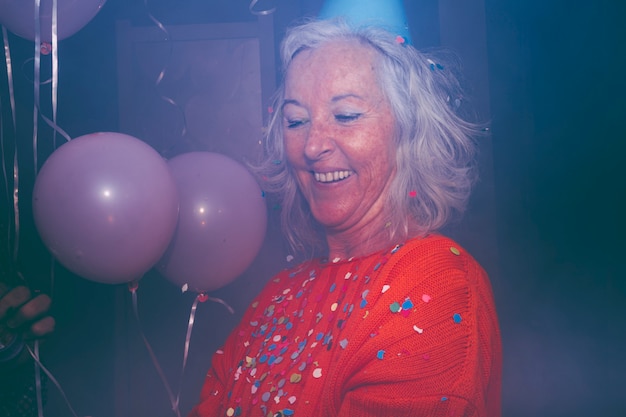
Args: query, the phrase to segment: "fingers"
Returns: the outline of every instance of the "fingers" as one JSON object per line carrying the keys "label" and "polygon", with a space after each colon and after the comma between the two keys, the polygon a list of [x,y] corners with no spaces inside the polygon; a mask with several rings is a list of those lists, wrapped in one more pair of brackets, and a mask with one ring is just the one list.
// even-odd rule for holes
{"label": "fingers", "polygon": [[40,294],[26,302],[9,317],[6,324],[11,328],[17,328],[40,317],[46,313],[50,307],[51,303],[51,299],[46,294]]}
{"label": "fingers", "polygon": [[[30,332],[33,337],[39,338],[47,335],[53,332],[56,324],[54,318],[50,316],[47,316],[33,323],[30,328]],[[26,337],[30,339],[29,335]]]}
{"label": "fingers", "polygon": [[24,286],[18,286],[6,292],[0,299],[0,320],[4,319],[7,314],[9,310],[17,308],[28,301],[31,296],[30,290]]}
{"label": "fingers", "polygon": [[10,290],[4,286],[0,286],[0,319],[4,324],[2,333],[6,333],[8,335],[21,333],[25,337],[29,339],[33,337],[41,337],[53,332],[55,325],[55,320],[51,317],[46,315],[51,305],[51,300],[49,296],[44,294],[36,295],[33,299],[31,292],[27,287],[23,286],[16,287]]}

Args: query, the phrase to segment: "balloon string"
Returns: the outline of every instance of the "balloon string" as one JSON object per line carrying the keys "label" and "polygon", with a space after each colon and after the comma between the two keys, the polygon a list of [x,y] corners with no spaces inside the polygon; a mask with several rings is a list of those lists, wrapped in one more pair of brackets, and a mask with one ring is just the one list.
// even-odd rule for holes
{"label": "balloon string", "polygon": [[176,404],[179,405],[180,396],[184,374],[188,357],[188,353],[189,349],[191,336],[195,320],[195,316],[198,304],[200,301],[200,295],[198,295],[194,301],[191,308],[188,323],[187,330],[184,347],[183,362],[181,372],[179,387],[176,398]]}
{"label": "balloon string", "polygon": [[195,299],[192,305],[190,312],[187,329],[184,348],[183,362],[180,381],[179,388],[176,398],[176,403],[178,406],[182,387],[183,378],[186,367],[192,332],[195,321],[195,317],[197,309],[198,303],[207,301],[207,300],[219,303],[225,306],[231,314],[234,314],[234,309],[223,300],[218,298],[207,296],[206,294],[200,293]]}
{"label": "balloon string", "polygon": [[34,16],[35,28],[35,41],[34,64],[34,97],[33,120],[33,151],[34,171],[36,176],[38,169],[38,148],[37,144],[38,134],[38,114],[40,91],[40,78],[41,56],[41,36],[40,13],[40,4],[41,0],[35,0]]}
{"label": "balloon string", "polygon": [[38,359],[34,363],[35,378],[36,386],[36,397],[37,403],[38,417],[43,417],[43,402],[42,393],[41,374],[40,367],[37,362],[39,359],[39,342],[40,341],[36,340],[34,346],[34,356]]}
{"label": "balloon string", "polygon": [[165,41],[167,41],[169,46],[168,57],[165,64],[159,73],[155,82],[155,86],[160,98],[176,108],[179,112],[182,120],[181,138],[187,134],[187,124],[185,112],[181,106],[173,99],[161,93],[159,87],[165,77],[167,69],[167,65],[171,60],[173,52],[173,43],[172,45],[170,34],[162,23],[151,14],[148,5],[148,0],[144,0],[144,5],[149,17],[155,24],[165,35]]}
{"label": "balloon string", "polygon": [[[52,103],[52,122],[56,127],[57,113],[57,105],[58,83],[58,31],[58,21],[57,19],[58,9],[57,5],[59,0],[53,0],[51,28],[52,30],[51,38],[52,42],[52,95],[51,99]],[[53,129],[53,149],[56,149],[56,141],[57,129]]]}
{"label": "balloon string", "polygon": [[17,262],[18,255],[20,242],[20,223],[19,200],[19,168],[18,163],[17,140],[15,146],[13,162],[13,198],[14,220],[14,237],[13,258],[14,262]]}
{"label": "balloon string", "polygon": [[[37,370],[43,371],[52,382],[56,386],[60,393],[68,408],[74,417],[78,417],[61,386],[59,383],[49,370],[41,363],[39,358],[38,341],[35,341],[35,352],[29,347],[31,346],[25,345],[30,355],[33,359],[35,363],[37,394],[38,398],[37,399],[39,410],[43,409],[42,408],[42,398],[40,398],[41,394],[41,377]],[[41,411],[38,417],[42,416]]]}
{"label": "balloon string", "polygon": [[53,144],[56,149],[56,136],[57,132],[63,136],[68,142],[72,138],[62,129],[56,124],[57,110],[58,80],[58,28],[56,0],[53,0],[52,21],[52,80],[52,109],[53,115],[51,120],[42,113],[40,105],[41,67],[41,31],[39,14],[40,0],[35,0],[35,37],[34,76],[33,82],[34,86],[33,135],[34,165],[36,174],[38,170],[38,147],[37,143],[38,133],[38,117],[40,114],[42,118],[53,130]]}
{"label": "balloon string", "polygon": [[254,10],[254,8],[259,1],[260,0],[251,0],[250,4],[249,5],[249,11],[253,14],[258,16],[262,16],[269,15],[275,12],[276,11],[276,7],[268,8],[270,9],[260,10]]}
{"label": "balloon string", "polygon": [[[6,192],[7,202],[11,201],[11,194],[9,188],[8,174],[5,154],[4,131],[4,113],[2,110],[2,96],[0,96],[0,140],[3,178]],[[13,116],[13,123],[15,126],[14,106],[12,80],[11,61],[8,40],[8,34],[6,28],[2,25],[2,31],[5,56],[5,62],[7,69],[8,86],[10,94],[11,112]],[[11,227],[7,227],[7,248],[10,254],[11,238]],[[11,224],[12,217],[10,211],[8,214],[8,224]]]}
{"label": "balloon string", "polygon": [[132,295],[132,300],[133,310],[140,334],[147,349],[150,355],[154,365],[168,393],[172,409],[175,413],[177,417],[180,417],[180,412],[178,406],[178,402],[175,398],[169,384],[153,350],[142,329],[139,317],[137,295],[137,291],[138,285],[136,281],[129,284],[129,290]]}
{"label": "balloon string", "polygon": [[[14,235],[13,258],[16,262],[19,248],[20,229],[19,224],[19,206],[18,202],[19,186],[19,177],[18,154],[17,139],[15,142],[13,160],[13,197]],[[14,138],[17,138],[16,121],[16,112],[14,88],[11,56],[8,38],[8,33],[5,27],[2,27],[4,43],[5,58],[7,69],[7,75],[10,100],[11,113],[13,124],[13,128]],[[9,247],[10,245],[11,229],[9,226],[8,233]],[[4,177],[7,183],[7,194],[8,192],[8,178]],[[4,156],[3,163],[4,165]]]}
{"label": "balloon string", "polygon": [[232,314],[236,313],[235,312],[233,308],[227,303],[223,300],[219,298],[209,296],[207,299],[208,300],[221,304]]}

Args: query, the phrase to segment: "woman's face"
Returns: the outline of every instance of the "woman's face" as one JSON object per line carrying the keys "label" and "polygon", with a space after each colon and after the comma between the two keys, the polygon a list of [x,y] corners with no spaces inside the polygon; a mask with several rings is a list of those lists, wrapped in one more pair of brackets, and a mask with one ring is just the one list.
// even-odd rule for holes
{"label": "woman's face", "polygon": [[352,238],[378,232],[387,220],[384,214],[387,192],[395,172],[395,123],[392,111],[378,83],[374,67],[377,52],[355,41],[328,42],[315,50],[304,50],[294,58],[287,71],[285,87],[285,103],[282,109],[284,129],[284,141],[287,159],[301,191],[308,202],[315,219],[325,227],[328,233],[357,233]]}

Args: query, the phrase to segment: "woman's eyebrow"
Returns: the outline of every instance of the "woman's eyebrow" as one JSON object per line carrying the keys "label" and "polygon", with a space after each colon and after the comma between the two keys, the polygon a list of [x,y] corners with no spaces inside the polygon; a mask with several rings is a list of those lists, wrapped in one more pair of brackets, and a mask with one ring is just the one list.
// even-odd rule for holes
{"label": "woman's eyebrow", "polygon": [[355,98],[362,101],[365,101],[365,98],[357,94],[351,93],[345,93],[347,94],[343,94],[332,97],[331,101],[333,102],[337,102],[347,98]]}
{"label": "woman's eyebrow", "polygon": [[285,108],[284,107],[290,104],[293,105],[302,107],[301,103],[298,101],[294,99],[286,99],[283,103],[281,107],[281,110]]}

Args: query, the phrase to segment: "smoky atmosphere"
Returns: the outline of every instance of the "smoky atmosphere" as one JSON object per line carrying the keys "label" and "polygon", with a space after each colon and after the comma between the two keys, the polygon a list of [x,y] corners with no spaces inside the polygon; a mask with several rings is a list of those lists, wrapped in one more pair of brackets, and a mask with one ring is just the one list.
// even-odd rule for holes
{"label": "smoky atmosphere", "polygon": [[[69,0],[58,0],[58,40],[33,31],[32,8],[21,14],[15,0],[0,0],[4,60],[0,65],[0,146],[3,174],[0,189],[0,290],[23,285],[50,298],[45,315],[55,317],[54,331],[25,342],[42,366],[28,366],[33,402],[42,394],[42,407],[33,406],[33,416],[148,417],[205,416],[203,385],[213,359],[264,288],[271,288],[279,272],[318,256],[356,258],[387,246],[343,244],[344,210],[369,208],[374,190],[387,186],[386,131],[374,122],[379,103],[393,100],[377,86],[365,89],[358,100],[347,94],[331,99],[350,109],[338,128],[327,124],[316,130],[313,115],[325,96],[335,94],[320,62],[354,67],[339,79],[352,86],[370,62],[363,45],[292,52],[287,70],[280,59],[281,43],[293,26],[327,13],[333,0],[84,0],[79,7]],[[477,178],[463,216],[431,230],[454,239],[488,274],[501,342],[501,406],[503,417],[626,417],[626,276],[620,266],[626,250],[626,174],[625,4],[616,1],[570,2],[563,0],[398,0],[407,22],[397,42],[418,50],[454,58],[449,65],[427,58],[427,76],[457,71],[463,87],[445,99],[480,130],[476,142]],[[267,415],[301,416],[299,378],[276,376],[271,394],[253,384],[251,404]],[[302,137],[313,132],[352,132],[337,140],[351,168],[332,164],[333,174],[317,174],[312,139],[300,148]],[[303,198],[288,206],[263,181],[278,171],[292,178]],[[323,193],[362,180],[367,169],[378,175],[343,193],[341,210],[327,207]],[[452,395],[439,396],[447,411],[422,415],[490,416],[491,411],[460,409]],[[252,378],[256,358],[245,357],[228,370],[236,379]],[[1,384],[11,387],[21,368],[3,368],[2,349],[11,344],[0,337]],[[317,341],[327,349],[349,349],[348,339],[322,332]],[[323,243],[299,253],[292,243],[304,235],[302,226]],[[267,157],[266,136],[285,135],[281,157]],[[381,349],[371,356],[372,366],[410,353]],[[243,399],[227,397],[241,406],[223,407],[219,415],[246,415]],[[363,290],[353,315],[365,317],[372,299]],[[303,212],[288,218],[292,232],[283,233],[286,206]],[[332,372],[320,364],[311,375],[321,381]],[[470,312],[455,316],[451,326],[469,323]],[[411,202],[422,198],[419,186],[406,192]],[[184,201],[194,204],[194,218],[184,216]],[[420,293],[422,304],[436,305],[436,298]],[[342,409],[310,415],[351,415]],[[281,414],[270,414],[272,403],[281,405]],[[408,314],[407,299],[395,312]],[[13,308],[0,304],[0,318]],[[413,329],[425,338],[429,327]],[[421,313],[419,304],[410,314],[412,319]],[[63,18],[73,25],[62,33]],[[98,188],[98,205],[89,195]],[[277,309],[275,326],[284,326]],[[284,101],[274,101],[278,87]],[[51,18],[41,15],[42,29]],[[53,2],[41,0],[42,11]],[[266,159],[265,171],[256,169]]]}

